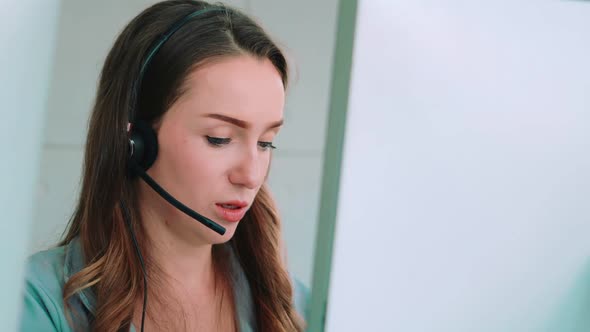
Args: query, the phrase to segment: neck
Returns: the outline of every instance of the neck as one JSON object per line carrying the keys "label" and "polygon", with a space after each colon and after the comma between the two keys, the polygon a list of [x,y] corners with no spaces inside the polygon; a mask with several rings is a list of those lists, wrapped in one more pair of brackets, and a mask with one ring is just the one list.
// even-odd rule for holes
{"label": "neck", "polygon": [[212,253],[212,244],[202,242],[176,227],[175,223],[179,223],[183,220],[173,220],[152,208],[142,208],[142,219],[147,242],[147,249],[150,260],[157,268],[156,272],[159,278],[174,289],[181,288],[184,292],[197,293],[202,293],[213,289],[215,280]]}
{"label": "neck", "polygon": [[[226,319],[235,315],[232,290],[225,280],[216,275],[213,257],[213,244],[195,234],[193,220],[183,219],[183,215],[173,207],[150,191],[144,191],[139,200],[145,247],[151,279],[149,289],[151,296],[150,304],[152,312],[148,312],[147,321],[155,322],[167,330],[181,330],[178,324],[185,324],[184,329],[193,330],[212,329],[198,327],[203,325],[216,327],[219,322],[232,325],[220,328],[225,331],[233,330],[234,319]],[[134,324],[141,324],[142,305],[138,300],[134,315]],[[218,280],[224,280],[219,285]],[[184,321],[178,318],[184,316]]]}

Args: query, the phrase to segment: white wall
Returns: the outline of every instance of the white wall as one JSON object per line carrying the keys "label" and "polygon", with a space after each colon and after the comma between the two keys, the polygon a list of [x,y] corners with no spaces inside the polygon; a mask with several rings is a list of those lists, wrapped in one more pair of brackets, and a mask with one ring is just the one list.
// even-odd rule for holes
{"label": "white wall", "polygon": [[[286,49],[299,72],[293,75],[294,81],[289,93],[286,114],[286,125],[277,142],[278,147],[269,181],[282,213],[291,270],[309,286],[312,272],[319,193],[319,182],[324,144],[324,131],[328,100],[337,0],[316,1],[235,0],[226,2],[239,7],[255,16]],[[97,79],[103,61],[117,34],[128,21],[155,0],[97,1],[64,0],[60,15],[57,49],[52,78],[40,183],[41,193],[37,208],[31,251],[53,244],[62,232],[72,211],[77,193],[81,167],[87,120],[95,92]]]}
{"label": "white wall", "polygon": [[3,331],[16,331],[19,313],[20,302],[26,252],[33,216],[35,185],[38,176],[43,123],[45,118],[50,72],[50,67],[53,54],[59,4],[57,0],[41,2],[17,0],[1,0],[0,20],[3,26],[0,32],[0,43],[2,47],[0,54],[1,73],[0,78],[0,111],[2,118],[0,125],[0,149],[2,153],[2,161],[0,165],[0,210],[2,211],[0,251],[3,272],[0,276],[0,319]]}
{"label": "white wall", "polygon": [[334,251],[326,331],[483,332],[581,332],[590,330],[590,42],[590,3],[578,1],[418,1],[360,0],[359,5]]}

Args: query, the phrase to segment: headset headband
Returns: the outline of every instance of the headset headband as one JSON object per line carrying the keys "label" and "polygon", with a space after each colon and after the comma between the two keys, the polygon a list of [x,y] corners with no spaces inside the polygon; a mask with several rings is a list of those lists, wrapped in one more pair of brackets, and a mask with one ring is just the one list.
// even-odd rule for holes
{"label": "headset headband", "polygon": [[150,50],[140,69],[140,71],[137,80],[133,83],[132,102],[132,107],[129,113],[128,121],[132,125],[135,121],[135,111],[139,104],[138,100],[139,92],[143,77],[147,68],[153,57],[159,50],[164,43],[183,26],[193,18],[209,12],[218,11],[224,11],[227,9],[220,7],[206,7],[208,8],[201,9],[189,14],[175,23],[157,42]]}

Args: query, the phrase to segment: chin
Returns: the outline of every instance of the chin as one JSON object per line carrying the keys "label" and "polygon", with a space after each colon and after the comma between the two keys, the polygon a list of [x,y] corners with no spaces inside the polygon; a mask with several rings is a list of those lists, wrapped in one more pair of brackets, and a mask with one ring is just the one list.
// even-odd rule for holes
{"label": "chin", "polygon": [[207,229],[207,233],[205,237],[208,243],[213,244],[222,244],[227,242],[231,240],[233,237],[237,225],[233,224],[229,225],[225,224],[227,225],[223,225],[226,230],[225,234],[221,235],[209,229]]}

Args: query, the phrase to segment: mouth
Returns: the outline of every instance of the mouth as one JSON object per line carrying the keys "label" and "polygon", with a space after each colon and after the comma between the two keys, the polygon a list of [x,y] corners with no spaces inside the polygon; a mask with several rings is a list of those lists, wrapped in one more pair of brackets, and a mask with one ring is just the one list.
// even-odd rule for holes
{"label": "mouth", "polygon": [[214,204],[216,205],[217,214],[223,219],[230,222],[237,222],[242,219],[246,212],[248,204],[242,201],[231,201],[227,202],[223,202]]}

